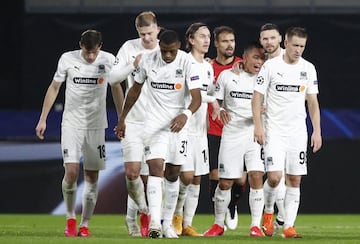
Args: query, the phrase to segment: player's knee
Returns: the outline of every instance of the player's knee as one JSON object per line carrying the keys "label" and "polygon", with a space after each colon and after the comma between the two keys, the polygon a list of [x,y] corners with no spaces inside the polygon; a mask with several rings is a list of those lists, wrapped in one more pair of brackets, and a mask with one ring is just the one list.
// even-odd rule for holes
{"label": "player's knee", "polygon": [[233,182],[228,180],[225,181],[220,179],[219,184],[219,188],[222,190],[229,190],[232,186]]}

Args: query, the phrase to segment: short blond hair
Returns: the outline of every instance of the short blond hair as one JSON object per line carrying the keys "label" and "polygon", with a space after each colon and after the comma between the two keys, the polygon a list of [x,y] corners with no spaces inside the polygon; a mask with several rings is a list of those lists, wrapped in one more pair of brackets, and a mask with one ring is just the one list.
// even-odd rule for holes
{"label": "short blond hair", "polygon": [[157,24],[157,19],[155,14],[151,11],[146,11],[141,13],[136,17],[135,22],[135,24],[136,28],[143,27],[151,26],[153,24]]}

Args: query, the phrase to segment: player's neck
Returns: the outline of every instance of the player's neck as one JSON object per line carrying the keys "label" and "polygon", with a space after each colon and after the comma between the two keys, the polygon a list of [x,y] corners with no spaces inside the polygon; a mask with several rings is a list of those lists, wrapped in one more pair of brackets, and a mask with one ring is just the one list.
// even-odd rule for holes
{"label": "player's neck", "polygon": [[215,58],[216,62],[217,62],[222,65],[226,65],[232,63],[234,61],[235,57],[235,56],[228,57],[221,55],[219,55]]}
{"label": "player's neck", "polygon": [[194,58],[197,62],[201,62],[200,63],[204,61],[204,58],[205,54],[203,53],[201,53],[195,50],[191,50],[191,53]]}
{"label": "player's neck", "polygon": [[292,58],[285,52],[283,56],[283,58],[284,62],[288,64],[293,65],[297,64],[299,61],[299,59],[294,59]]}
{"label": "player's neck", "polygon": [[277,50],[272,53],[268,53],[267,58],[267,59],[271,59],[280,55],[281,53],[281,48],[280,45],[277,49]]}

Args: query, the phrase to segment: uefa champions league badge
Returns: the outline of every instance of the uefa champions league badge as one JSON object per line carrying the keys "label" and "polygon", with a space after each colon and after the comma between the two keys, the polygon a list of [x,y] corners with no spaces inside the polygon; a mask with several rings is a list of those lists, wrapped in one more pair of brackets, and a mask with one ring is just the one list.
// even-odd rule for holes
{"label": "uefa champions league badge", "polygon": [[258,85],[262,85],[264,82],[264,77],[260,76],[258,76],[256,82]]}

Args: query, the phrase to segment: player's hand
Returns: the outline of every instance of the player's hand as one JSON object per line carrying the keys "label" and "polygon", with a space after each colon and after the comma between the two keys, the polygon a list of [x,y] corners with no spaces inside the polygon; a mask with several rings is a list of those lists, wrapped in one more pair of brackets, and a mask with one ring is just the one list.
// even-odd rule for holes
{"label": "player's hand", "polygon": [[216,119],[220,119],[220,106],[217,100],[216,100],[212,103],[211,103],[213,111],[212,112],[211,117],[214,122]]}
{"label": "player's hand", "polygon": [[114,131],[115,134],[119,140],[123,140],[121,139],[125,138],[125,132],[126,126],[124,121],[119,121],[117,125],[115,126]]}
{"label": "player's hand", "polygon": [[44,138],[44,133],[46,129],[46,122],[44,121],[39,121],[37,125],[35,130],[36,132],[37,137],[41,140],[45,139]]}
{"label": "player's hand", "polygon": [[138,54],[135,58],[135,59],[133,63],[134,67],[137,69],[142,56],[142,53]]}
{"label": "player's hand", "polygon": [[265,143],[265,133],[262,127],[258,128],[260,127],[255,126],[254,131],[254,141],[261,145],[264,145]]}
{"label": "player's hand", "polygon": [[313,149],[314,154],[316,152],[321,149],[322,143],[322,138],[320,133],[313,132],[311,138],[311,146]]}
{"label": "player's hand", "polygon": [[170,122],[170,130],[175,133],[181,131],[181,130],[185,125],[187,121],[187,116],[183,113],[181,113]]}
{"label": "player's hand", "polygon": [[221,110],[220,108],[220,120],[224,125],[228,124],[231,120],[231,116],[230,115],[226,110],[222,108]]}
{"label": "player's hand", "polygon": [[240,74],[240,71],[244,69],[244,66],[243,61],[238,61],[234,63],[231,69],[232,72],[238,75]]}

